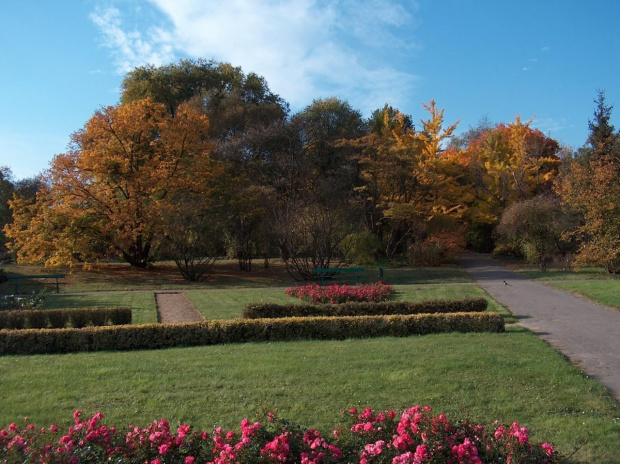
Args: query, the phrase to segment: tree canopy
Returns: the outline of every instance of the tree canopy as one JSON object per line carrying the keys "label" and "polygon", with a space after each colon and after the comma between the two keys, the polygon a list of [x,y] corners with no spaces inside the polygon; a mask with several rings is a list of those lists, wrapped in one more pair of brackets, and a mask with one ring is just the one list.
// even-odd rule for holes
{"label": "tree canopy", "polygon": [[312,279],[312,268],[347,265],[352,256],[379,257],[416,263],[436,263],[466,246],[490,251],[497,226],[507,237],[520,230],[519,246],[526,246],[545,263],[552,248],[567,238],[558,231],[575,226],[551,210],[570,206],[580,220],[570,239],[581,244],[578,261],[603,263],[613,272],[620,271],[620,183],[620,136],[611,123],[612,107],[606,103],[604,92],[598,92],[585,146],[572,156],[556,141],[517,117],[513,122],[493,124],[486,120],[456,137],[457,123],[445,123],[443,110],[432,100],[422,107],[427,116],[417,119],[385,103],[367,119],[346,101],[335,97],[317,99],[293,115],[286,102],[271,91],[264,78],[228,64],[200,59],[134,69],[123,80],[120,104],[98,110],[72,138],[68,151],[55,157],[50,168],[38,179],[14,180],[9,168],[0,167],[0,224],[18,260],[56,265],[118,256],[133,266],[144,268],[159,256],[174,259],[185,277],[193,281],[204,277],[215,255],[225,253],[238,259],[241,269],[251,270],[253,257],[279,255],[295,279]]}

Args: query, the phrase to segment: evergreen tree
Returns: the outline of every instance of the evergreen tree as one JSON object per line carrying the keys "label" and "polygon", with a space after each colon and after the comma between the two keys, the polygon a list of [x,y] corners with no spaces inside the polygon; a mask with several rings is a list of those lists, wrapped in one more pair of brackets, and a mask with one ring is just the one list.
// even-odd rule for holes
{"label": "evergreen tree", "polygon": [[593,120],[589,120],[589,126],[590,134],[587,141],[589,152],[590,161],[611,162],[616,162],[620,161],[620,134],[616,132],[614,127],[610,122],[613,105],[605,105],[605,92],[599,89],[597,98],[595,100],[596,106]]}

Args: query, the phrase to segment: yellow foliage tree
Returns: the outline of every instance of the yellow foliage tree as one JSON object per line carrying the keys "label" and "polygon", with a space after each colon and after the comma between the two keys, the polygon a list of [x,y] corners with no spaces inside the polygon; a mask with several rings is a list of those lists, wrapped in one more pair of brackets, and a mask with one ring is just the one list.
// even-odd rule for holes
{"label": "yellow foliage tree", "polygon": [[454,155],[454,160],[461,165],[469,189],[466,202],[468,207],[466,218],[471,222],[491,224],[497,224],[503,211],[514,202],[526,199],[551,190],[561,162],[558,156],[560,148],[556,141],[546,136],[539,131],[530,127],[532,121],[522,122],[518,116],[515,121],[507,125],[501,124],[486,132],[470,143],[464,151]]}
{"label": "yellow foliage tree", "polygon": [[443,128],[443,110],[438,109],[433,100],[428,105],[423,105],[430,116],[428,120],[420,120],[422,130],[416,131],[407,116],[387,106],[373,116],[372,133],[354,142],[360,151],[361,177],[365,185],[361,190],[366,196],[366,202],[372,205],[366,209],[372,214],[372,229],[382,239],[383,230],[388,229],[386,252],[389,258],[408,240],[416,229],[435,216],[455,213],[459,208],[456,202],[457,178],[453,176],[450,168],[452,161],[443,155],[445,142],[453,133],[458,123]]}

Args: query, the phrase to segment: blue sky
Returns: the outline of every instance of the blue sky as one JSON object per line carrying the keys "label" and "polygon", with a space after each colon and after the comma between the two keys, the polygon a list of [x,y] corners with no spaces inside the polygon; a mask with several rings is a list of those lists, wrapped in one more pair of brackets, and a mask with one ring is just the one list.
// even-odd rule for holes
{"label": "blue sky", "polygon": [[148,63],[163,64],[192,56],[228,62],[264,76],[272,89],[290,103],[293,111],[298,111],[319,97],[338,96],[366,115],[387,103],[413,116],[415,122],[425,116],[421,104],[433,99],[444,109],[447,124],[460,119],[459,133],[475,125],[483,116],[495,123],[512,121],[518,115],[566,145],[576,147],[585,144],[597,89],[605,89],[608,103],[617,105],[611,121],[620,127],[620,33],[616,27],[620,14],[620,1],[542,0],[499,1],[483,0],[291,0],[287,1],[269,0],[5,0],[0,7],[0,165],[9,166],[17,179],[32,176],[46,169],[55,154],[65,152],[71,133],[80,129],[98,108],[118,103],[121,79],[133,67]]}

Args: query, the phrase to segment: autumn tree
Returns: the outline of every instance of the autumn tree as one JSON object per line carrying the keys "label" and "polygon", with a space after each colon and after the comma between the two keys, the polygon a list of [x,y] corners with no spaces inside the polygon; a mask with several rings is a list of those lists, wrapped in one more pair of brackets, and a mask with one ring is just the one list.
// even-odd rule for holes
{"label": "autumn tree", "polygon": [[566,202],[583,216],[583,222],[576,235],[581,244],[576,260],[578,264],[590,264],[603,265],[611,273],[620,273],[620,135],[610,123],[611,111],[612,107],[605,105],[604,94],[599,91],[593,120],[589,122],[590,133],[587,146],[580,152],[586,154],[572,161],[569,169],[557,184],[557,190]]}
{"label": "autumn tree", "polygon": [[462,199],[464,207],[463,219],[469,225],[468,232],[469,242],[477,249],[483,251],[491,251],[493,231],[505,209],[515,202],[550,192],[553,186],[553,182],[559,172],[561,147],[555,140],[542,134],[539,130],[530,128],[532,121],[523,122],[518,116],[512,124],[499,124],[490,129],[484,130],[474,129],[472,135],[479,134],[475,138],[469,137],[469,143],[465,149],[457,150],[453,148],[449,150],[456,165],[460,165],[461,175],[460,183],[466,187],[463,191]]}
{"label": "autumn tree", "polygon": [[383,109],[375,112],[369,121],[370,133],[354,142],[359,151],[360,173],[363,184],[358,190],[365,195],[368,224],[384,244],[386,254],[391,260],[400,251],[404,251],[408,243],[424,229],[427,221],[436,216],[453,212],[457,197],[453,193],[455,184],[446,171],[450,162],[444,156],[443,144],[452,136],[457,124],[443,128],[443,113],[432,100],[425,108],[429,113],[430,119],[420,121],[420,130],[416,132],[410,117],[386,105]]}
{"label": "autumn tree", "polygon": [[[111,252],[119,255],[133,266],[145,268],[159,248],[164,236],[163,212],[173,193],[178,197],[182,191],[199,191],[211,172],[209,152],[211,146],[206,137],[208,126],[207,118],[184,105],[179,106],[174,117],[167,113],[165,106],[146,99],[115,107],[109,107],[96,112],[83,129],[73,134],[70,152],[56,156],[46,177],[46,190],[37,196],[37,200],[30,208],[18,201],[12,203],[15,223],[7,232],[21,260],[52,265],[93,258]],[[45,234],[37,234],[37,228],[45,229]]]}

